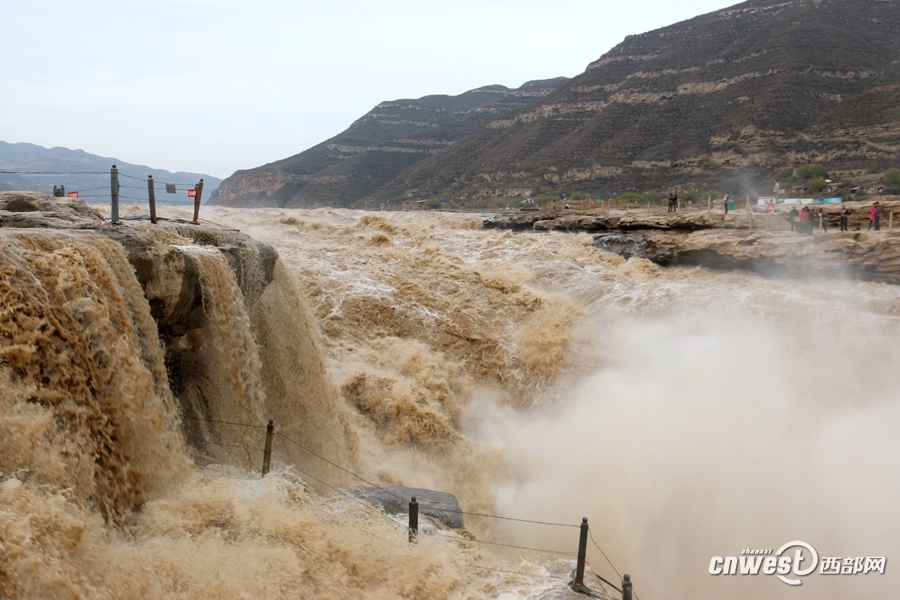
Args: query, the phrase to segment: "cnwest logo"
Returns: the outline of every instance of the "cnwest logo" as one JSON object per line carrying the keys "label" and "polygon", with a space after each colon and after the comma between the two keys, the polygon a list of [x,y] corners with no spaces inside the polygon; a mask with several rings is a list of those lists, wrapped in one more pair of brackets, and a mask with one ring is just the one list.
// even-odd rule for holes
{"label": "cnwest logo", "polygon": [[820,560],[818,553],[813,546],[803,541],[796,540],[783,545],[773,554],[772,550],[743,550],[740,557],[734,556],[715,556],[711,558],[708,571],[711,575],[775,575],[784,583],[794,586],[803,584],[800,578],[814,573],[819,566],[819,575],[846,575],[867,574],[875,572],[884,574],[886,563],[886,557],[824,557]]}

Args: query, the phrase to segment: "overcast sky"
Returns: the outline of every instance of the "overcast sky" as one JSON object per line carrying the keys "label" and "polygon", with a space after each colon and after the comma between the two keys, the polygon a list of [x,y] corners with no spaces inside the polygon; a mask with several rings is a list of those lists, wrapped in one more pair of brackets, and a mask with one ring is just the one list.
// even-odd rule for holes
{"label": "overcast sky", "polygon": [[435,94],[456,94],[491,83],[517,87],[528,80],[575,75],[629,35],[644,32],[734,4],[735,0],[453,0],[321,0],[313,1],[223,0],[0,0],[0,140],[73,148],[167,170],[201,172],[220,177],[293,155],[338,133],[381,101]]}

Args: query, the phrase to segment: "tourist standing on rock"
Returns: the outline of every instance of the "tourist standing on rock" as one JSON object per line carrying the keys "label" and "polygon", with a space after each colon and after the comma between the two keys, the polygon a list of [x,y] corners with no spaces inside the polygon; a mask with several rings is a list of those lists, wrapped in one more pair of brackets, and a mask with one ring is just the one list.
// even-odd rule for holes
{"label": "tourist standing on rock", "polygon": [[869,214],[869,222],[868,231],[875,227],[876,231],[880,229],[880,207],[877,201],[870,207]]}
{"label": "tourist standing on rock", "polygon": [[804,206],[799,213],[799,224],[798,231],[803,234],[812,234],[812,226],[811,224],[812,220],[809,208]]}
{"label": "tourist standing on rock", "polygon": [[775,204],[773,200],[769,200],[767,204],[768,213],[771,214],[769,215],[774,214],[775,210]]}
{"label": "tourist standing on rock", "polygon": [[791,231],[799,231],[798,223],[797,222],[799,215],[799,213],[795,206],[792,207],[788,215],[788,219],[791,227]]}
{"label": "tourist standing on rock", "polygon": [[668,195],[668,212],[677,212],[677,195],[674,191],[670,189]]}
{"label": "tourist standing on rock", "polygon": [[844,232],[848,231],[848,223],[849,215],[851,211],[847,206],[843,206],[840,212],[840,231]]}
{"label": "tourist standing on rock", "polygon": [[724,207],[724,214],[728,215],[729,208],[730,196],[729,194],[725,194],[723,201]]}

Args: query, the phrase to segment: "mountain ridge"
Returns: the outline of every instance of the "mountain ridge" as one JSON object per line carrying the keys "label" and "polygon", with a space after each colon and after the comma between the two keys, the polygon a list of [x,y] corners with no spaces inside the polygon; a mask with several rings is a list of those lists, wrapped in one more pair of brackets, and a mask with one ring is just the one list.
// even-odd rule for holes
{"label": "mountain ridge", "polygon": [[431,95],[416,99],[404,99],[381,102],[339,134],[299,154],[252,169],[238,171],[226,180],[209,202],[229,206],[349,206],[374,193],[401,172],[424,158],[479,130],[496,117],[551,93],[569,79],[561,77],[548,80],[529,81],[514,90],[501,85],[482,86],[456,96]]}
{"label": "mountain ridge", "polygon": [[602,194],[630,189],[659,188],[689,180],[702,179],[746,189],[802,164],[821,162],[844,168],[883,168],[896,162],[900,148],[900,109],[890,96],[900,84],[900,34],[900,3],[827,0],[753,1],[627,38],[552,95],[501,118],[437,156],[431,157],[404,173],[380,192],[379,199],[396,199],[410,193],[420,196],[457,194],[469,188],[546,183],[563,187],[579,187]]}
{"label": "mountain ridge", "polygon": [[[867,0],[751,0],[642,34],[632,35],[596,60],[580,74],[522,102],[498,103],[430,128],[416,129],[408,101],[381,103],[343,133],[295,157],[232,175],[224,182],[215,201],[232,206],[375,206],[410,199],[439,198],[459,202],[473,196],[494,194],[501,188],[534,188],[547,184],[561,191],[584,191],[603,197],[616,192],[661,189],[694,180],[735,193],[754,193],[805,164],[825,164],[829,169],[877,171],[900,162],[900,104],[894,100],[900,85],[900,2]],[[405,122],[408,132],[365,148],[358,138],[372,127],[393,120]]]}

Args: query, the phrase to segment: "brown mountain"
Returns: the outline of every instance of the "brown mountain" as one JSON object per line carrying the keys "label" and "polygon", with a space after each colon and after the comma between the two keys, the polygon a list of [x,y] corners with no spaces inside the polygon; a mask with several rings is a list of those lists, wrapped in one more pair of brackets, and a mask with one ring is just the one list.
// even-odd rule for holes
{"label": "brown mountain", "polygon": [[380,200],[397,198],[412,191],[415,196],[448,195],[479,188],[544,183],[599,193],[658,187],[689,180],[705,180],[734,189],[742,183],[746,189],[802,164],[821,163],[832,168],[880,169],[900,163],[900,2],[885,0],[754,0],[625,40],[556,92],[531,105],[497,118],[480,131],[417,163],[379,191]]}
{"label": "brown mountain", "polygon": [[456,96],[437,95],[381,103],[340,134],[295,156],[252,169],[239,171],[226,179],[211,198],[209,203],[230,206],[277,206],[284,207],[349,206],[376,192],[404,170],[461,139],[482,129],[498,116],[530,104],[560,88],[569,79],[562,78],[529,82],[516,89],[496,85],[479,88]]}

